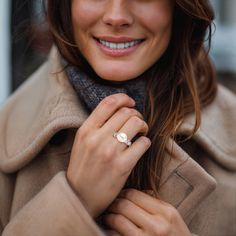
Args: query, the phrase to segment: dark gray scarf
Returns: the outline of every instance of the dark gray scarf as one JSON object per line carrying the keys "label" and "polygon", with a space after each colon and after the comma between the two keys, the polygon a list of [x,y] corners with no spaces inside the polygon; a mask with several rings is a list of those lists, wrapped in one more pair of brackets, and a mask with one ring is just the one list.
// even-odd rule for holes
{"label": "dark gray scarf", "polygon": [[90,111],[93,111],[94,109],[102,99],[112,94],[119,93],[124,93],[128,95],[133,98],[136,102],[136,106],[135,108],[143,114],[145,102],[145,94],[146,94],[145,90],[146,82],[144,78],[140,77],[127,81],[123,82],[119,82],[107,81],[97,77],[95,79],[85,73],[77,67],[71,65],[67,65],[65,69],[70,82],[77,93],[80,99]]}

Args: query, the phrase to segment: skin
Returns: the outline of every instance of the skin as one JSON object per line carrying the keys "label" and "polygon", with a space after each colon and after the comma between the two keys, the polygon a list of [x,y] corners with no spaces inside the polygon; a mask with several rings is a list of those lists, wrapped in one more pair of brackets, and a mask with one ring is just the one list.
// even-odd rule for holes
{"label": "skin", "polygon": [[[73,189],[77,192],[80,199],[84,204],[90,214],[95,217],[102,213],[115,198],[119,193],[133,168],[137,162],[149,147],[151,143],[149,139],[145,136],[148,130],[147,124],[143,121],[142,116],[137,110],[133,109],[134,103],[128,95],[119,93],[109,96],[102,100],[76,133],[69,164],[67,172],[67,178]],[[112,130],[117,131],[125,132],[131,140],[137,133],[143,133],[144,135],[135,141],[128,149],[124,143],[119,143],[112,135]]]}
{"label": "skin", "polygon": [[[135,102],[125,94],[120,93],[109,96],[102,100],[78,130],[75,137],[67,173],[67,180],[85,206],[91,216],[95,218],[108,208],[109,211],[104,220],[110,228],[109,235],[123,235],[127,236],[140,235],[164,235],[168,236],[177,235],[186,236],[191,235],[187,227],[175,208],[170,205],[137,190],[133,190],[131,194],[119,194],[132,170],[138,161],[151,145],[150,139],[146,137],[149,128],[142,115],[134,108]],[[171,0],[72,0],[72,20],[75,37],[78,48],[94,70],[102,79],[121,82],[135,78],[144,72],[158,60],[165,51],[168,46],[171,35],[173,8]],[[134,38],[146,38],[137,50],[126,56],[115,57],[106,55],[98,48],[93,37],[98,35],[121,36],[128,36]],[[125,132],[130,140],[138,134],[142,135],[129,147],[123,143],[119,143],[116,138],[112,137],[113,132]]]}
{"label": "skin", "polygon": [[[145,71],[159,59],[168,46],[171,34],[172,18],[173,7],[170,0],[72,0],[72,16],[75,39],[79,49],[97,74],[102,78],[106,80],[119,81],[125,81],[137,77]],[[110,56],[104,55],[97,46],[93,36],[110,35],[114,37],[119,36],[128,36],[134,38],[145,38],[145,40],[135,52],[127,56],[116,58]]]}
{"label": "skin", "polygon": [[133,189],[126,189],[121,192],[116,200],[112,203],[108,209],[109,214],[108,214],[103,217],[104,221],[112,230],[107,230],[107,235],[112,236],[129,236],[133,235],[138,236],[174,236],[191,235],[187,227],[183,221],[180,215],[173,206],[169,204],[151,196],[143,192]]}

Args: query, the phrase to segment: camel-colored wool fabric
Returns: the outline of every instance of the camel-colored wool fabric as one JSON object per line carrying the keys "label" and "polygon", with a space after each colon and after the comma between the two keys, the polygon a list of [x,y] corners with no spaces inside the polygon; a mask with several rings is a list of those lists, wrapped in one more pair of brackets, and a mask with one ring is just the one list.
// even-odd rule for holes
{"label": "camel-colored wool fabric", "polygon": [[[47,62],[38,69],[7,101],[0,109],[0,232],[4,236],[87,236],[105,235],[103,231],[89,215],[79,198],[73,191],[68,183],[65,175],[69,161],[71,149],[76,132],[89,115],[71,85],[65,73],[61,71],[61,66],[57,50],[54,47]],[[199,236],[231,236],[236,235],[236,115],[236,97],[230,92],[219,84],[216,99],[202,111],[202,123],[200,128],[191,140],[181,146],[171,140],[169,146],[173,154],[166,154],[160,189],[160,197],[175,206],[182,216],[192,233]],[[193,126],[194,115],[190,114],[178,131],[181,135],[188,135]]]}

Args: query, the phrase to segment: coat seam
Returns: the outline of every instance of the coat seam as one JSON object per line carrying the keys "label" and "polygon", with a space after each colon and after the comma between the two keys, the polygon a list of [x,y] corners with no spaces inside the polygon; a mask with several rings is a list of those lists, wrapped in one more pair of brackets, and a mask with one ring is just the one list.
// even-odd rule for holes
{"label": "coat seam", "polygon": [[185,199],[186,201],[186,199],[194,190],[194,186],[184,177],[177,171],[179,170],[176,170],[175,173],[177,176],[183,180],[189,185],[190,191],[186,197],[182,199],[183,200],[179,202],[177,206],[178,207],[182,204]]}

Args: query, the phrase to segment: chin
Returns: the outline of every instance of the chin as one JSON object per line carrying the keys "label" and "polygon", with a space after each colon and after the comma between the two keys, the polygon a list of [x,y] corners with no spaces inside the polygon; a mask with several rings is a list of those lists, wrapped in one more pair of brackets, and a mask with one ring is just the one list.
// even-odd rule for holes
{"label": "chin", "polygon": [[120,69],[116,69],[110,70],[112,69],[107,70],[107,69],[102,70],[100,67],[99,70],[96,71],[97,75],[99,75],[99,77],[105,80],[112,81],[127,81],[135,78],[142,74],[142,72],[132,71],[123,71],[123,70],[119,68]]}

